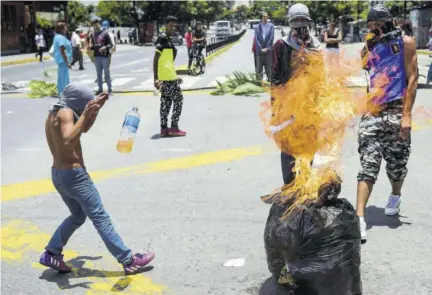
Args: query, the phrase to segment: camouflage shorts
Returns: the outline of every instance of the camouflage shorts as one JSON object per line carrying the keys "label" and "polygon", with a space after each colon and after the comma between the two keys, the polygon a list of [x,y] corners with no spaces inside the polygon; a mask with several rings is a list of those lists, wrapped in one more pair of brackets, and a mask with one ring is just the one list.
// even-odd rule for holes
{"label": "camouflage shorts", "polygon": [[402,105],[401,101],[390,103],[378,116],[364,115],[361,119],[359,126],[358,141],[359,146],[358,150],[360,157],[361,169],[357,177],[357,181],[368,181],[374,184],[379,174],[382,158],[386,161],[386,171],[390,180],[395,182],[404,180],[408,172],[407,165],[411,150],[411,138],[404,140],[399,136],[400,128],[400,124],[402,113]]}

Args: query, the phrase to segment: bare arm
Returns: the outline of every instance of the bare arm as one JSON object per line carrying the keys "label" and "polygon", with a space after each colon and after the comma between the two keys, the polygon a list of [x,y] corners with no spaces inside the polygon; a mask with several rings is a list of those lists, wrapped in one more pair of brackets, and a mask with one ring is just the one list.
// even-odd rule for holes
{"label": "bare arm", "polygon": [[417,61],[416,46],[414,38],[406,35],[403,37],[404,47],[404,65],[406,74],[407,82],[407,89],[406,94],[403,100],[403,106],[401,122],[400,135],[402,139],[408,139],[411,131],[412,121],[412,116],[411,112],[415,101],[418,82],[418,72]]}
{"label": "bare arm", "polygon": [[411,112],[415,101],[417,87],[418,85],[418,72],[417,61],[416,46],[414,38],[408,36],[404,36],[404,62],[407,78],[408,85],[407,86],[407,90],[405,98],[403,102],[403,116],[411,116]]}
{"label": "bare arm", "polygon": [[[87,133],[91,128],[96,120],[98,113],[99,112],[94,112],[94,113],[88,116],[87,117],[83,131],[83,133]],[[108,93],[101,93],[96,99],[97,102],[99,106],[99,110],[103,106],[108,98],[109,98]]]}
{"label": "bare arm", "polygon": [[342,33],[340,30],[338,33],[338,36],[336,40],[338,42],[342,41]]}
{"label": "bare arm", "polygon": [[161,54],[158,50],[157,52],[156,50],[153,62],[154,81],[154,84],[157,90],[158,88],[159,90],[160,86],[158,75],[158,64]]}
{"label": "bare arm", "polygon": [[59,120],[62,138],[65,146],[74,147],[79,140],[81,135],[83,132],[89,118],[95,115],[99,109],[99,105],[97,100],[91,100],[87,105],[82,114],[76,123],[74,125],[74,117],[73,112],[67,109],[63,109],[58,111],[57,116]]}
{"label": "bare arm", "polygon": [[58,111],[57,116],[59,120],[62,138],[65,146],[74,147],[80,138],[85,126],[86,122],[86,117],[84,113],[74,125],[74,116],[72,111],[68,109],[63,109]]}
{"label": "bare arm", "polygon": [[328,36],[327,31],[325,31],[324,34],[324,42],[326,42],[327,43],[329,39]]}

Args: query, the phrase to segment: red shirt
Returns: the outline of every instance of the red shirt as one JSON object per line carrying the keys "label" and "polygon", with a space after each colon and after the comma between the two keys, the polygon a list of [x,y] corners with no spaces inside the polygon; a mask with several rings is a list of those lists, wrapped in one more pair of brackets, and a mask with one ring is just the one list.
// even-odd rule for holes
{"label": "red shirt", "polygon": [[192,47],[193,43],[192,40],[193,40],[192,36],[193,37],[191,32],[187,32],[185,35],[185,38],[187,47]]}

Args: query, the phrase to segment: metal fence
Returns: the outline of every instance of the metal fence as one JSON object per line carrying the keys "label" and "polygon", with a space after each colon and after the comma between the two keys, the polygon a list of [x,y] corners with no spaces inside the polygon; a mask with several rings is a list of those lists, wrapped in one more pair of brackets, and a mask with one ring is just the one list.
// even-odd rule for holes
{"label": "metal fence", "polygon": [[232,35],[223,40],[219,41],[215,38],[210,39],[206,46],[206,56],[207,56],[223,48],[228,45],[233,43],[237,41],[245,34],[246,30],[244,30],[239,33],[234,35]]}

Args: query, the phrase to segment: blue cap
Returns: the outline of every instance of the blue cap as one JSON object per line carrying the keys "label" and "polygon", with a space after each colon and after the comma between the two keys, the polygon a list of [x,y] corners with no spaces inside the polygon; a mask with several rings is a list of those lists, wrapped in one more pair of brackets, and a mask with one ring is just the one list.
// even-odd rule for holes
{"label": "blue cap", "polygon": [[109,22],[106,20],[104,20],[101,25],[103,26],[101,27],[109,28]]}

